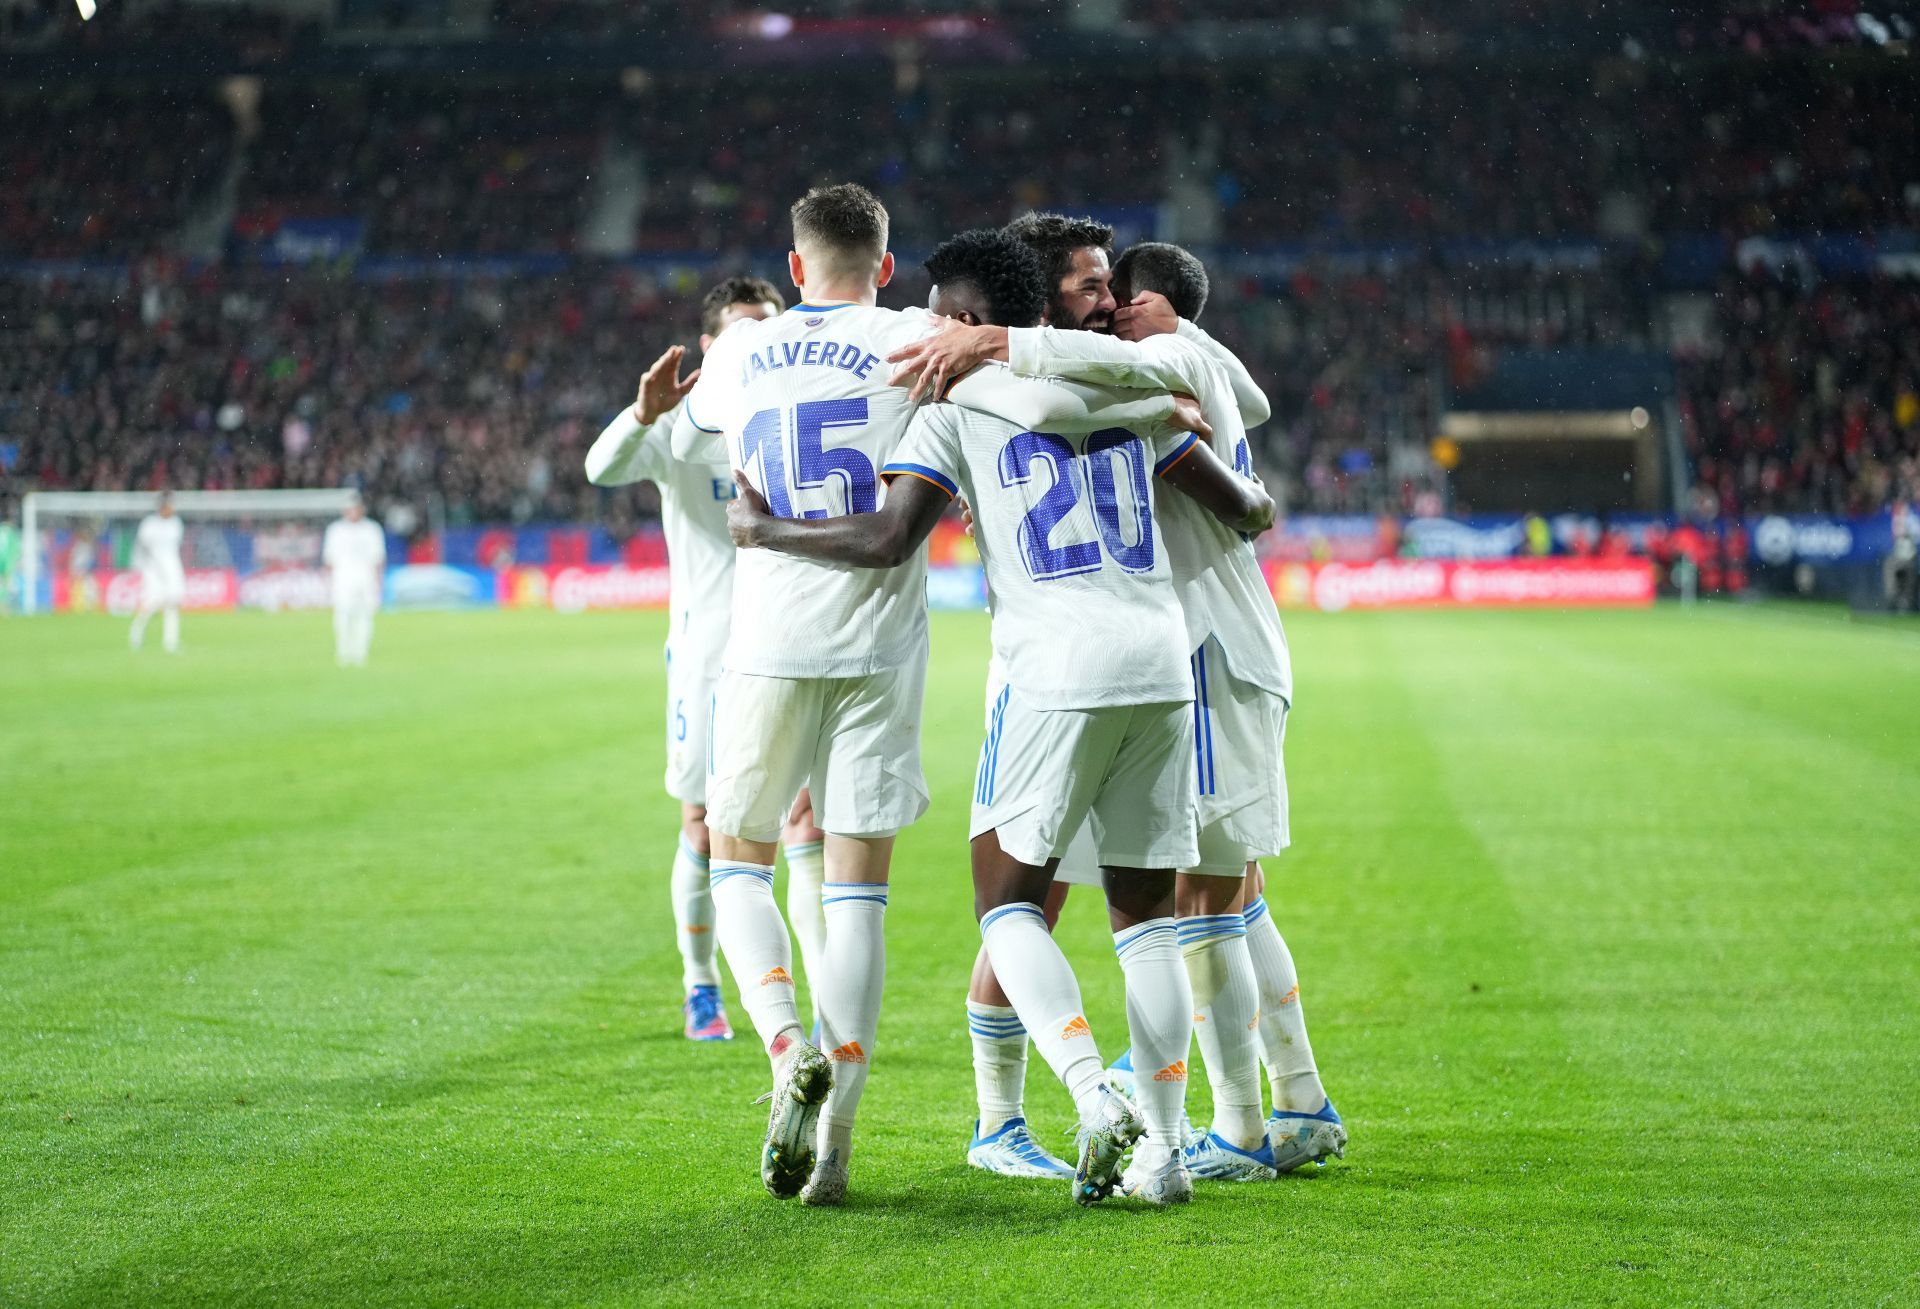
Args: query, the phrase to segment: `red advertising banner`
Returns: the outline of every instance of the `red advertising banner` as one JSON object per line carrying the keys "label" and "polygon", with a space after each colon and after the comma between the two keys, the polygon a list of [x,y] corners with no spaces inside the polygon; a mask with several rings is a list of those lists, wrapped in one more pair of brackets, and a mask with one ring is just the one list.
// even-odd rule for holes
{"label": "red advertising banner", "polygon": [[1387,559],[1367,564],[1323,563],[1277,563],[1270,566],[1268,579],[1281,608],[1313,608],[1324,612],[1405,607],[1634,607],[1651,605],[1655,596],[1654,570],[1647,559],[1539,558],[1476,561]]}
{"label": "red advertising banner", "polygon": [[[52,579],[52,606],[55,611],[103,612],[126,617],[138,610],[143,586],[138,570],[99,570],[81,574],[57,573]],[[238,575],[231,569],[187,569],[182,608],[189,610],[217,610],[234,608],[238,601]]]}
{"label": "red advertising banner", "polygon": [[666,567],[633,568],[617,565],[586,565],[569,567],[516,567],[499,574],[498,602],[505,608],[548,608],[567,613],[607,609],[664,608],[668,603],[668,571]]}

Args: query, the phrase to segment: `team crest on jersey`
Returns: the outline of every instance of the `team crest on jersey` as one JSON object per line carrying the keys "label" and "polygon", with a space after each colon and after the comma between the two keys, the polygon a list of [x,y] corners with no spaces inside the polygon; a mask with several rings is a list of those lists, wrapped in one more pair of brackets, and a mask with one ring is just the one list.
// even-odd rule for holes
{"label": "team crest on jersey", "polygon": [[817,316],[805,320],[804,325],[809,328],[820,326],[826,320],[822,317]]}

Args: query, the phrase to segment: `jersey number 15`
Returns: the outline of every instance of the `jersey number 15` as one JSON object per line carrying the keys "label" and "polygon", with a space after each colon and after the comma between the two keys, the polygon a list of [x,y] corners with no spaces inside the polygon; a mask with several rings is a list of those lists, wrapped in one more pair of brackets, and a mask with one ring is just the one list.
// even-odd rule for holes
{"label": "jersey number 15", "polygon": [[833,429],[863,428],[868,420],[868,402],[865,396],[804,402],[788,410],[772,408],[756,412],[743,427],[740,465],[745,471],[759,458],[759,480],[772,512],[779,517],[816,519],[831,516],[827,509],[794,510],[793,492],[825,488],[831,478],[841,479],[848,514],[874,512],[877,503],[875,470],[871,461],[855,447],[825,447],[826,434]]}

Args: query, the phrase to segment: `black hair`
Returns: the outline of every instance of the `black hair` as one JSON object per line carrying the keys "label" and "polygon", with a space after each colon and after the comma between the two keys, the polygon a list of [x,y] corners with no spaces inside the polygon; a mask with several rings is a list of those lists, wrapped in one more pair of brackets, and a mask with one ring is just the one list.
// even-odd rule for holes
{"label": "black hair", "polygon": [[946,287],[961,283],[972,285],[985,299],[990,320],[995,326],[1028,327],[1040,322],[1046,310],[1049,289],[1040,256],[1026,244],[1000,229],[978,228],[961,233],[938,245],[924,265],[935,286]]}
{"label": "black hair", "polygon": [[727,309],[735,305],[756,305],[770,302],[777,310],[785,308],[784,297],[771,282],[763,278],[745,275],[736,275],[724,279],[709,290],[703,298],[701,308],[701,330],[708,335],[718,335],[722,327],[720,319]]}
{"label": "black hair", "polygon": [[1164,242],[1140,242],[1126,250],[1114,265],[1113,276],[1116,297],[1125,300],[1142,291],[1156,292],[1166,297],[1180,318],[1192,322],[1197,320],[1206,303],[1211,286],[1203,262],[1184,248]]}
{"label": "black hair", "polygon": [[1073,218],[1051,213],[1030,212],[1009,222],[1002,231],[1021,241],[1038,254],[1042,260],[1050,294],[1072,272],[1072,252],[1089,246],[1101,248],[1111,253],[1114,231],[1112,227],[1089,217]]}

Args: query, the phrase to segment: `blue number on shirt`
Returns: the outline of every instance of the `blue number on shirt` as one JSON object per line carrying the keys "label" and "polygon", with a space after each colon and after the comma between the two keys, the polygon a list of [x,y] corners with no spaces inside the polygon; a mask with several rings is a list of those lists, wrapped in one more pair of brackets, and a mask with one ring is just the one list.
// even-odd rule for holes
{"label": "blue number on shirt", "polygon": [[823,447],[823,435],[832,428],[864,426],[869,416],[866,397],[802,402],[793,408],[793,479],[789,483],[785,434],[788,429],[781,409],[760,410],[749,419],[742,432],[741,462],[743,469],[759,456],[762,487],[774,516],[820,518],[830,516],[826,509],[812,509],[796,515],[790,491],[823,489],[835,475],[842,481],[849,513],[873,512],[877,506],[877,481],[872,462],[855,447]]}
{"label": "blue number on shirt", "polygon": [[[1104,565],[1103,551],[1128,572],[1150,571],[1155,553],[1143,444],[1134,434],[1123,429],[1108,429],[1088,437],[1088,456],[1078,456],[1070,443],[1054,434],[1022,433],[1011,439],[1000,453],[998,470],[1002,486],[1010,488],[1031,480],[1033,464],[1044,460],[1052,467],[1053,485],[1028,512],[1019,529],[1020,550],[1029,575],[1038,581],[1097,571]],[[1077,505],[1084,490],[1090,491],[1101,541],[1085,541],[1057,547],[1048,542],[1052,532]],[[1116,460],[1126,465],[1133,505],[1131,534],[1123,522],[1117,491]]]}
{"label": "blue number on shirt", "polygon": [[1234,453],[1233,466],[1235,471],[1244,477],[1251,478],[1253,474],[1249,443],[1244,436],[1237,444]]}
{"label": "blue number on shirt", "polygon": [[[795,410],[795,487],[802,490],[825,486],[829,478],[838,474],[843,480],[849,514],[870,513],[877,508],[876,479],[872,463],[856,449],[849,447],[822,447],[825,430],[840,427],[864,427],[868,419],[868,402],[865,396],[800,403]],[[803,517],[822,518],[829,516],[827,510],[807,510]]]}
{"label": "blue number on shirt", "polygon": [[771,512],[777,517],[790,518],[794,516],[788,493],[784,451],[782,415],[779,409],[767,409],[755,413],[747,422],[742,432],[741,466],[743,471],[752,464],[757,453],[760,463],[760,485],[768,501]]}
{"label": "blue number on shirt", "polygon": [[[1136,435],[1123,429],[1107,429],[1088,437],[1086,462],[1093,503],[1107,553],[1123,570],[1130,572],[1151,571],[1155,556],[1148,477],[1144,464],[1142,443]],[[1126,467],[1131,497],[1131,533],[1126,530],[1117,494],[1115,458]]]}
{"label": "blue number on shirt", "polygon": [[1079,467],[1074,449],[1066,440],[1051,434],[1026,432],[1016,435],[1003,448],[998,461],[1001,486],[1009,488],[1030,481],[1034,464],[1044,461],[1052,468],[1053,484],[1027,514],[1019,530],[1020,551],[1029,573],[1036,581],[1099,570],[1102,563],[1098,544],[1088,541],[1055,548],[1048,543],[1051,532],[1077,504],[1080,496]]}

